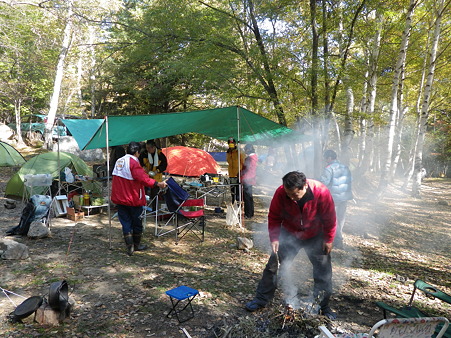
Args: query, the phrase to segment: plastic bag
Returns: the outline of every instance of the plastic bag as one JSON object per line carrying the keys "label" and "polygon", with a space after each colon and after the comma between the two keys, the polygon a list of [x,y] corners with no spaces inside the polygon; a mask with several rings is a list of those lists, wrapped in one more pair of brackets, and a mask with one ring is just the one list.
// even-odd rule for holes
{"label": "plastic bag", "polygon": [[238,225],[240,224],[239,219],[239,213],[238,215],[239,210],[239,206],[235,203],[233,204],[231,204],[227,205],[226,218],[226,224],[229,225]]}
{"label": "plastic bag", "polygon": [[72,173],[70,168],[66,167],[65,167],[64,171],[65,177],[65,181],[69,183],[73,183],[74,181],[74,175]]}

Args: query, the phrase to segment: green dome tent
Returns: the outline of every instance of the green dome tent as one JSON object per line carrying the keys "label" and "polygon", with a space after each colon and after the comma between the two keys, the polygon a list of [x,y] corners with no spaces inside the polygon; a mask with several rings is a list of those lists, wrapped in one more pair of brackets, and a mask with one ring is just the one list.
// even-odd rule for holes
{"label": "green dome tent", "polygon": [[[50,174],[55,179],[59,179],[60,172],[66,167],[69,167],[74,175],[76,174],[86,176],[93,177],[93,171],[84,161],[75,155],[64,152],[59,152],[59,161],[58,158],[58,152],[48,152],[36,156],[27,161],[16,174],[14,174],[8,182],[5,191],[5,195],[11,195],[23,197],[24,189],[31,189],[24,185],[24,176],[28,174],[36,175],[39,174]],[[85,190],[91,190],[98,192],[96,187],[94,184],[86,182],[82,184]],[[45,187],[38,187],[33,187],[33,194],[41,194],[45,191]]]}
{"label": "green dome tent", "polygon": [[0,141],[0,167],[7,166],[20,166],[24,164],[26,162],[22,155],[18,152],[15,148],[8,144]]}

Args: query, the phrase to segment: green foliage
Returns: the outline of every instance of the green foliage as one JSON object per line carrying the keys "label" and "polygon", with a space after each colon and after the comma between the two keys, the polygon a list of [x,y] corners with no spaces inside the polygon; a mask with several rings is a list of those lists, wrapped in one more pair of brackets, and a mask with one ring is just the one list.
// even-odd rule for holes
{"label": "green foliage", "polygon": [[[112,1],[104,2],[75,0],[74,5],[74,30],[61,91],[60,112],[80,115],[93,112],[99,117],[108,114],[149,114],[191,110],[230,105],[241,105],[279,123],[284,116],[289,125],[310,119],[313,93],[311,87],[312,65],[312,41],[310,3],[290,0],[274,1],[200,1],[178,0]],[[397,59],[409,0],[392,1],[366,0],[359,11],[362,1],[317,2],[316,20],[319,37],[318,94],[320,111],[326,111],[326,105],[332,101],[339,128],[343,126],[347,108],[346,90],[352,89],[355,99],[354,129],[358,129],[359,118],[372,118],[377,127],[387,125],[395,63]],[[64,2],[50,1],[39,7],[0,4],[0,37],[3,43],[0,49],[0,120],[10,120],[15,106],[19,101],[23,112],[38,112],[46,109],[49,103],[67,10]],[[415,13],[406,59],[402,93],[402,106],[408,109],[408,122],[414,127],[417,102],[421,100],[421,80],[430,49],[429,42],[436,13],[434,0],[419,2]],[[449,34],[442,35],[430,111],[449,109]],[[360,108],[368,96],[367,88],[376,32],[380,27],[382,35],[376,67],[377,81],[377,95],[375,111],[371,116]],[[197,144],[199,140],[180,136],[180,142]]]}
{"label": "green foliage", "polygon": [[14,113],[14,106],[20,104],[23,114],[33,112],[38,113],[47,106],[52,83],[53,69],[50,65],[57,52],[53,39],[54,35],[52,28],[48,26],[48,19],[41,10],[32,7],[28,8],[13,8],[0,3],[0,38],[3,42],[0,52],[0,81],[1,85],[0,96],[0,115],[5,120],[11,120]]}

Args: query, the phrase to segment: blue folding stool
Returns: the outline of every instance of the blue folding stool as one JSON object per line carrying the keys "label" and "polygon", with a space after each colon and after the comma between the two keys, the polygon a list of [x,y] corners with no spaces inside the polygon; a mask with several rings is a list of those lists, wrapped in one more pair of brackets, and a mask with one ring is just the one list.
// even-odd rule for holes
{"label": "blue folding stool", "polygon": [[[165,292],[170,297],[172,308],[166,317],[168,317],[174,312],[179,323],[181,323],[193,318],[194,316],[194,311],[191,303],[195,296],[199,294],[199,291],[189,287],[183,285]],[[182,312],[189,307],[192,313],[185,319],[181,320],[179,316]],[[177,308],[180,302],[186,300],[186,304],[184,306],[181,303],[179,307],[183,307],[180,309]]]}

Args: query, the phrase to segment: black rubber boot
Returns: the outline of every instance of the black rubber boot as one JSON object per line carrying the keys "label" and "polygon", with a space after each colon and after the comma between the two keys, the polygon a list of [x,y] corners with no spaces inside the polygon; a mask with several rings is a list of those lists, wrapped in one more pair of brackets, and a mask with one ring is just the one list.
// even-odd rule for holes
{"label": "black rubber boot", "polygon": [[133,238],[131,233],[128,233],[124,234],[124,239],[126,244],[127,250],[127,255],[132,256],[134,251]]}
{"label": "black rubber boot", "polygon": [[142,251],[147,250],[148,246],[143,244],[140,244],[142,236],[142,233],[135,233],[133,234],[133,238],[134,250],[137,251]]}

